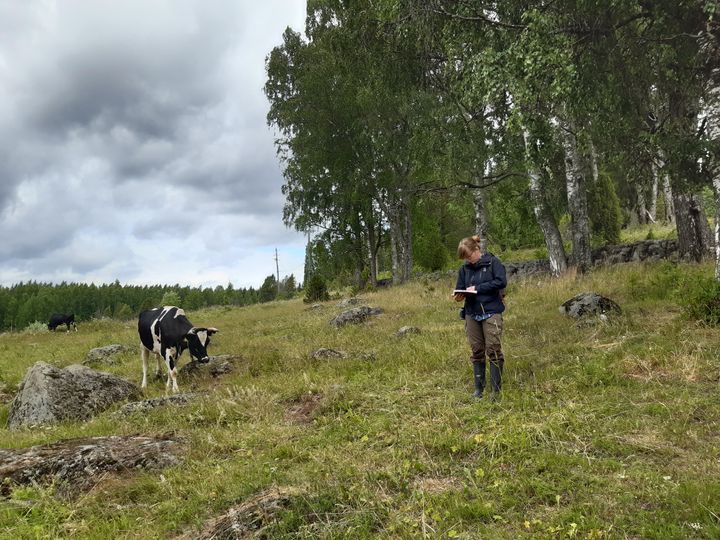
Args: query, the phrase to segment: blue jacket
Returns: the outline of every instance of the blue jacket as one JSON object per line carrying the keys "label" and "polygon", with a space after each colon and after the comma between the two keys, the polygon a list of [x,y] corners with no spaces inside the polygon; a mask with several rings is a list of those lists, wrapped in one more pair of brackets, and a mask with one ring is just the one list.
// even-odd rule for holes
{"label": "blue jacket", "polygon": [[465,296],[464,310],[467,315],[498,314],[503,312],[505,308],[499,292],[507,286],[507,281],[505,268],[498,258],[488,252],[484,254],[476,263],[472,264],[466,262],[459,270],[456,289],[466,289],[474,284],[478,295],[469,294]]}

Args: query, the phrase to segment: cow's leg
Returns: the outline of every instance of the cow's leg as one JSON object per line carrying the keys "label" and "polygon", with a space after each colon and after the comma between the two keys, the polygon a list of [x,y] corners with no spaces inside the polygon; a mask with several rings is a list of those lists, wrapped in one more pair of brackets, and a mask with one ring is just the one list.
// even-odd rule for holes
{"label": "cow's leg", "polygon": [[177,377],[176,360],[172,351],[168,350],[166,353],[166,365],[168,369],[168,375],[166,385],[166,392],[170,390],[171,386],[174,394],[180,391],[177,384]]}
{"label": "cow's leg", "polygon": [[155,378],[159,380],[159,378],[160,380],[162,375],[161,372],[161,358],[159,355],[155,355],[156,363]]}
{"label": "cow's leg", "polygon": [[172,379],[172,389],[173,393],[177,393],[179,392],[179,388],[177,384],[177,369],[175,366],[170,372]]}
{"label": "cow's leg", "polygon": [[147,379],[148,357],[149,352],[143,345],[141,348],[141,356],[143,368],[143,377],[141,387],[143,389],[145,389],[147,385]]}

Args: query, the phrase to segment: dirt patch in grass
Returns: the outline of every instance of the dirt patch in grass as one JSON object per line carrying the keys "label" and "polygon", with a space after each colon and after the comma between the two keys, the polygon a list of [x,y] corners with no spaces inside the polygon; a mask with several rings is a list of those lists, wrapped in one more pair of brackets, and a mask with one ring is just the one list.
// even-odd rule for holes
{"label": "dirt patch in grass", "polygon": [[301,396],[292,402],[285,414],[286,420],[294,423],[307,424],[312,422],[315,417],[317,411],[322,404],[323,394],[319,393],[308,393]]}
{"label": "dirt patch in grass", "polygon": [[432,494],[435,493],[441,493],[452,490],[456,490],[461,488],[460,482],[456,478],[442,477],[423,477],[416,479],[413,483],[413,488],[414,490]]}

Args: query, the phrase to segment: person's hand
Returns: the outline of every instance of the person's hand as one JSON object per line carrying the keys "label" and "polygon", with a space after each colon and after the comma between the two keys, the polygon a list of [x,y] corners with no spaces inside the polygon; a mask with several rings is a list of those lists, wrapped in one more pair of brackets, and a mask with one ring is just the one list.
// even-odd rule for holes
{"label": "person's hand", "polygon": [[465,295],[461,293],[454,293],[453,295],[453,299],[458,302],[462,301],[465,299]]}

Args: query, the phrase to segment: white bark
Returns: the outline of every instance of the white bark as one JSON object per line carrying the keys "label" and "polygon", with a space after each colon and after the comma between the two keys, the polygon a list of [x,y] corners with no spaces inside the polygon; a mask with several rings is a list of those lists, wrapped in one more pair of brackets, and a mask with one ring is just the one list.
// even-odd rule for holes
{"label": "white bark", "polygon": [[665,203],[665,215],[664,217],[666,222],[671,224],[674,223],[675,219],[673,196],[673,194],[669,174],[663,174],[663,191]]}
{"label": "white bark", "polygon": [[714,174],[713,182],[715,209],[714,237],[715,245],[715,279],[720,281],[720,174]]}
{"label": "white bark", "polygon": [[664,170],[665,166],[665,157],[662,149],[658,149],[658,159],[659,163],[653,163],[653,170],[658,172],[658,180],[662,179],[663,199],[664,197],[665,207],[663,221],[670,224],[674,223],[674,213],[673,196],[670,179],[668,172]]}
{"label": "white bark", "polygon": [[487,250],[487,238],[488,224],[485,206],[485,199],[483,189],[474,189],[474,195],[475,223],[475,234],[479,235],[480,239],[480,246],[481,252],[485,253]]}
{"label": "white bark", "polygon": [[653,171],[653,176],[651,188],[650,198],[650,202],[648,210],[648,217],[653,224],[657,221],[657,205],[658,193],[659,179],[657,171]]}
{"label": "white bark", "polygon": [[532,161],[530,151],[532,144],[531,136],[528,130],[524,129],[523,134],[528,167],[528,174],[530,178],[530,190],[534,213],[537,222],[543,233],[547,250],[552,275],[556,277],[564,274],[567,270],[567,258],[559,229],[547,205],[540,180],[540,175]]}
{"label": "white bark", "polygon": [[583,162],[581,156],[577,139],[577,131],[572,121],[561,116],[558,120],[560,137],[565,157],[566,179],[568,206],[571,218],[572,241],[573,245],[572,258],[579,271],[583,272],[591,268],[592,260],[590,242],[590,233]]}
{"label": "white bark", "polygon": [[641,184],[636,184],[636,212],[639,224],[643,224],[647,223],[647,208],[645,194],[645,187]]}

